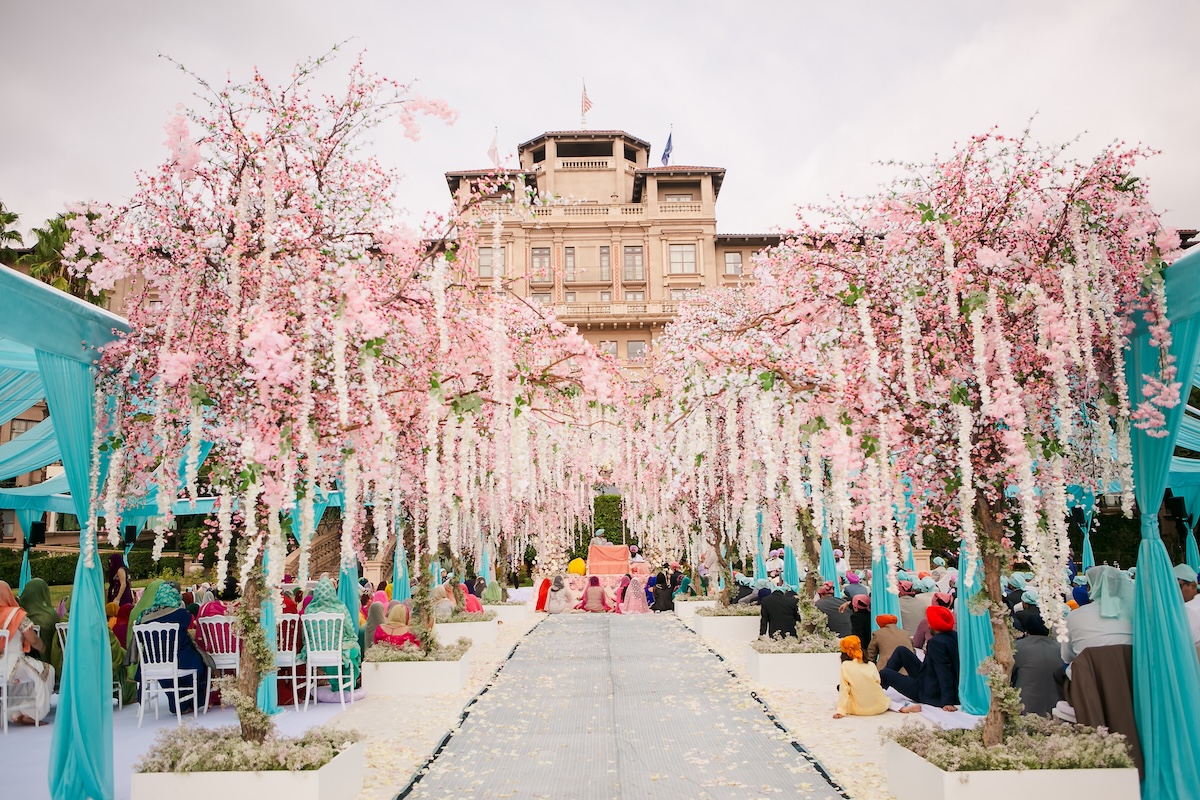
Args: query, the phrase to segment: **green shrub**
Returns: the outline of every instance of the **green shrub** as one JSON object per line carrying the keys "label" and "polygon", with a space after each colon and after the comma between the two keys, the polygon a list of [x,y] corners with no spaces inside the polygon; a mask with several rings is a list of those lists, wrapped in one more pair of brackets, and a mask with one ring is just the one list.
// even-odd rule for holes
{"label": "green shrub", "polygon": [[[41,578],[52,586],[73,584],[78,560],[78,553],[58,553],[35,549],[30,552],[30,568],[32,576]],[[131,580],[139,580],[161,576],[165,573],[176,579],[183,574],[183,559],[178,556],[165,556],[157,563],[153,561],[150,550],[133,550],[128,557]],[[0,578],[15,588],[19,583],[21,550],[2,548],[0,552]],[[102,551],[100,555],[102,569],[106,569],[109,551]]]}

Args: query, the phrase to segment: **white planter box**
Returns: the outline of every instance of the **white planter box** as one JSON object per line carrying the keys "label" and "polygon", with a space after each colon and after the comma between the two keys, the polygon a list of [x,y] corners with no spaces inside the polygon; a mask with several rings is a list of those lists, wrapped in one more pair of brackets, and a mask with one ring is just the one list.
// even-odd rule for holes
{"label": "white planter box", "polygon": [[762,654],[748,646],[746,657],[747,673],[752,679],[765,686],[793,689],[807,689],[835,691],[840,679],[840,653],[828,653]]}
{"label": "white planter box", "polygon": [[485,611],[491,611],[496,613],[497,619],[506,624],[516,624],[526,622],[529,618],[533,608],[528,604],[500,604],[498,605],[484,605]]}
{"label": "white planter box", "polygon": [[362,663],[362,686],[368,695],[401,696],[459,693],[469,683],[471,654],[469,649],[460,661],[366,662]]}
{"label": "white planter box", "polygon": [[899,800],[1011,800],[1017,797],[1101,797],[1107,800],[1138,800],[1140,793],[1137,769],[1101,769],[945,772],[892,740],[884,743],[890,792]]}
{"label": "white planter box", "polygon": [[435,636],[442,645],[450,645],[456,643],[459,638],[469,638],[474,645],[490,643],[496,640],[499,631],[496,619],[485,622],[474,622],[436,623],[434,627]]}
{"label": "white planter box", "polygon": [[696,611],[701,608],[710,608],[716,605],[716,600],[698,600],[694,601],[676,601],[674,605],[675,614],[680,620],[691,627],[695,626]]}
{"label": "white planter box", "polygon": [[739,640],[747,643],[757,638],[759,633],[760,620],[759,616],[707,616],[695,615],[694,620],[694,630],[703,637],[713,639]]}
{"label": "white planter box", "polygon": [[299,771],[153,773],[136,773],[132,774],[131,793],[133,800],[161,800],[166,797],[219,797],[231,800],[242,798],[286,798],[290,800],[352,800],[360,793],[365,773],[366,741],[359,741],[318,770]]}

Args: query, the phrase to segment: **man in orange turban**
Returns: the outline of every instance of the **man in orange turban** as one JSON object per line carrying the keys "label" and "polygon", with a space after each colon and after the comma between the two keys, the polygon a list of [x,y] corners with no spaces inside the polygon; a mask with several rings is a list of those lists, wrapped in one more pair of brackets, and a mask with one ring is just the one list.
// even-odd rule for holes
{"label": "man in orange turban", "polygon": [[886,665],[891,657],[892,653],[898,648],[914,649],[912,637],[903,629],[898,626],[898,619],[895,615],[885,614],[876,616],[877,629],[872,635],[866,653],[866,660],[871,663]]}

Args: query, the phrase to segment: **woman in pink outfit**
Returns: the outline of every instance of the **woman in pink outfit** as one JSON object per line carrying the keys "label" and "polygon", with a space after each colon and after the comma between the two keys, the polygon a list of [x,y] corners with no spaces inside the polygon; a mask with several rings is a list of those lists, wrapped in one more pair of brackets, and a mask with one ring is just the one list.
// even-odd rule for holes
{"label": "woman in pink outfit", "polygon": [[384,623],[377,627],[374,634],[374,643],[387,643],[397,647],[403,647],[407,645],[420,648],[421,644],[410,628],[410,610],[401,603],[391,608],[388,613]]}
{"label": "woman in pink outfit", "polygon": [[620,614],[632,614],[649,613],[650,609],[646,601],[642,578],[633,575],[620,608]]}
{"label": "woman in pink outfit", "polygon": [[575,608],[590,612],[603,613],[611,610],[597,576],[593,575],[588,578],[588,584],[583,593],[581,602]]}

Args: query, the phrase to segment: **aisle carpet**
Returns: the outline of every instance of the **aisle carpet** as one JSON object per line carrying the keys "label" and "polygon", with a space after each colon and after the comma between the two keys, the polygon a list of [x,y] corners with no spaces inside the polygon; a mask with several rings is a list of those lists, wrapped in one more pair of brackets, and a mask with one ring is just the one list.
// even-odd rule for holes
{"label": "aisle carpet", "polygon": [[411,791],[410,798],[680,798],[837,798],[838,794],[767,717],[762,706],[729,676],[721,662],[671,615],[616,616],[607,614],[551,616],[522,641],[489,690],[470,709],[469,716]]}

